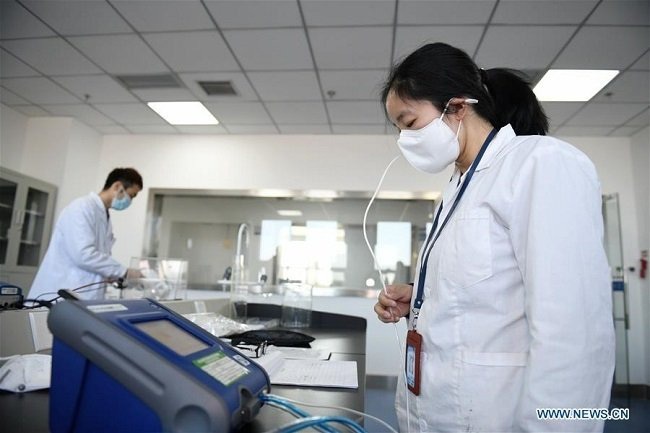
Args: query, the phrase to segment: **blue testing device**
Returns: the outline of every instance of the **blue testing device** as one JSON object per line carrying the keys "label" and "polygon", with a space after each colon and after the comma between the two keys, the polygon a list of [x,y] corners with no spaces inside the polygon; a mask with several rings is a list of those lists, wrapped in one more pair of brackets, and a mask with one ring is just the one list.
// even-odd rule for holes
{"label": "blue testing device", "polygon": [[100,301],[67,300],[53,305],[48,318],[48,325],[53,335],[52,364],[49,417],[51,433],[100,432],[231,432],[257,415],[262,404],[260,394],[271,389],[268,374],[256,363],[216,337],[163,305],[148,299]]}

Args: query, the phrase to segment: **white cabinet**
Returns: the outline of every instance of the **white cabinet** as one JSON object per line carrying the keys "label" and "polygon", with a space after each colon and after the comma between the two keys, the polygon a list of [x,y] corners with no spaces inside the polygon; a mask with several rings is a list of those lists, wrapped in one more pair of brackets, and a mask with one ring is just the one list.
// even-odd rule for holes
{"label": "white cabinet", "polygon": [[0,168],[0,281],[9,282],[23,288],[23,294],[26,294],[31,285],[38,266],[46,250],[50,237],[56,193],[56,186],[47,183],[4,168]]}

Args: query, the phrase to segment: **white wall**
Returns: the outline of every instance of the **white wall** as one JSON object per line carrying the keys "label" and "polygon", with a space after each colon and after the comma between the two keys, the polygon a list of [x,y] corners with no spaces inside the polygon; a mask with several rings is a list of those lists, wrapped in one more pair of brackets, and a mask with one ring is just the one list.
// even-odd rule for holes
{"label": "white wall", "polygon": [[27,117],[0,103],[0,165],[18,172],[22,161],[25,140],[25,136],[27,129],[28,117]]}
{"label": "white wall", "polygon": [[63,207],[75,198],[91,191],[99,191],[102,185],[98,183],[97,167],[102,143],[102,138],[96,131],[73,119],[64,117],[26,117],[3,105],[1,106],[2,128],[0,147],[0,160],[2,166],[55,185],[58,189],[55,210],[56,216]]}

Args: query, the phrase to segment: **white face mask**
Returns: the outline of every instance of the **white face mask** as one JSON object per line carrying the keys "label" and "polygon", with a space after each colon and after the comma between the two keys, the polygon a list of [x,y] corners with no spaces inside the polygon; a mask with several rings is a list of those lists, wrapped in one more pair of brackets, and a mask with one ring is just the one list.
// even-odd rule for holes
{"label": "white face mask", "polygon": [[402,130],[397,143],[402,153],[408,162],[415,168],[424,172],[433,174],[438,173],[443,170],[458,158],[460,151],[460,146],[458,136],[462,124],[462,120],[455,134],[451,128],[442,121],[445,112],[441,116],[435,119],[424,127],[417,130]]}

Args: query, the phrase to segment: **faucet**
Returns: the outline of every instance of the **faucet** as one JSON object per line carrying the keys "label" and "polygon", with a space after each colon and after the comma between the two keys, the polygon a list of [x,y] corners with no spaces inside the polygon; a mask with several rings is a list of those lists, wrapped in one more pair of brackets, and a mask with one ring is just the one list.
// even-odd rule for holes
{"label": "faucet", "polygon": [[238,229],[236,249],[235,264],[235,277],[241,280],[245,280],[246,278],[244,270],[245,270],[245,255],[242,251],[242,242],[245,234],[245,240],[243,244],[245,248],[247,254],[248,252],[248,246],[250,237],[248,224],[242,222]]}

